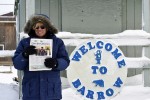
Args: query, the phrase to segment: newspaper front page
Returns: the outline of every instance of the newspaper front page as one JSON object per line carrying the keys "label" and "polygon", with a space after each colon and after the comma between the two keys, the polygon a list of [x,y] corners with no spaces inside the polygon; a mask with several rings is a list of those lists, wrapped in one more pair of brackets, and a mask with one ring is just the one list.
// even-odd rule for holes
{"label": "newspaper front page", "polygon": [[53,45],[52,46],[53,42],[52,39],[31,39],[30,44],[31,45],[35,46],[37,51],[37,54],[31,55],[29,57],[29,71],[37,71],[48,70],[52,70],[49,68],[45,67],[44,62],[45,58],[49,58],[53,56],[52,55]]}

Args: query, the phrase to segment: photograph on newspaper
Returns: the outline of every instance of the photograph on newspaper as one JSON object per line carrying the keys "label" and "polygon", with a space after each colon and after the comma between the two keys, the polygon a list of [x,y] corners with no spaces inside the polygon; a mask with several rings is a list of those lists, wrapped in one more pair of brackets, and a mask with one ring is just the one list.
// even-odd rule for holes
{"label": "photograph on newspaper", "polygon": [[44,62],[45,58],[53,57],[52,56],[53,44],[52,46],[53,42],[52,39],[36,39],[34,38],[30,40],[30,45],[32,45],[36,47],[35,50],[36,48],[37,53],[33,55],[30,55],[29,58],[29,71],[37,71],[48,70],[52,70],[49,68],[45,67]]}

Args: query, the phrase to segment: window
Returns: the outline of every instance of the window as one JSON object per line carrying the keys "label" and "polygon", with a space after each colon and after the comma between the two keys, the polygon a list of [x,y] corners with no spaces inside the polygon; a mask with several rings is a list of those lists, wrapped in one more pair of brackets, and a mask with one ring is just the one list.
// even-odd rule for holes
{"label": "window", "polygon": [[0,44],[0,50],[4,50],[4,44]]}

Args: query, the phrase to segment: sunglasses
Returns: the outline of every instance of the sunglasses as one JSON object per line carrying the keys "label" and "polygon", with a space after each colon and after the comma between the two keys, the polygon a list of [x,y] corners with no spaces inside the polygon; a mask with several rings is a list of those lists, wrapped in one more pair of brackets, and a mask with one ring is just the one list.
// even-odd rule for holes
{"label": "sunglasses", "polygon": [[44,26],[39,26],[35,27],[35,29],[39,29],[39,28],[43,29],[47,28]]}

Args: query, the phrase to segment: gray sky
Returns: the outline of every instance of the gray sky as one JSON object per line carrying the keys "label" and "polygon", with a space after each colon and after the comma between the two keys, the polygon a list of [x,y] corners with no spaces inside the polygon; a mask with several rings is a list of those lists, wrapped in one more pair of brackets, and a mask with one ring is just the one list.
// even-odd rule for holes
{"label": "gray sky", "polygon": [[15,0],[0,0],[0,15],[14,11],[14,4]]}

